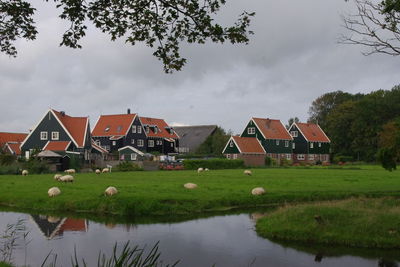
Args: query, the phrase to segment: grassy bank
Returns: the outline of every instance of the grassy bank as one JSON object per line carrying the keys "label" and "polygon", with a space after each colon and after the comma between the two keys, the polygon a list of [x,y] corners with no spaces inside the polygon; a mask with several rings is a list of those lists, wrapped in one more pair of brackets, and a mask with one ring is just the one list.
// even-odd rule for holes
{"label": "grassy bank", "polygon": [[[300,202],[320,200],[342,199],[354,196],[366,196],[370,197],[385,196],[400,196],[400,172],[388,172],[379,167],[369,167],[365,169],[352,170],[346,169],[253,169],[253,176],[243,176],[243,170],[213,170],[199,174],[194,171],[182,171],[170,172],[166,171],[144,172],[112,173],[98,175],[94,174],[76,174],[74,184],[62,184],[53,180],[52,174],[21,176],[4,175],[0,177],[0,205],[12,207],[16,209],[26,209],[44,212],[85,212],[99,215],[104,214],[113,214],[133,216],[141,215],[185,214],[228,209],[234,207],[253,207],[288,202]],[[107,186],[116,186],[120,193],[112,197],[106,197],[102,194]],[[47,197],[47,190],[54,186],[58,186],[62,192],[60,196],[53,198]],[[252,188],[262,186],[267,190],[267,194],[262,196],[252,196],[250,192]],[[183,188],[183,184],[188,182],[196,183],[199,187],[191,191]]]}
{"label": "grassy bank", "polygon": [[355,198],[345,200],[324,202],[296,205],[291,205],[281,208],[267,216],[257,221],[256,232],[265,237],[277,240],[289,240],[309,244],[340,245],[348,247],[381,248],[400,248],[400,199],[387,197],[377,199]]}

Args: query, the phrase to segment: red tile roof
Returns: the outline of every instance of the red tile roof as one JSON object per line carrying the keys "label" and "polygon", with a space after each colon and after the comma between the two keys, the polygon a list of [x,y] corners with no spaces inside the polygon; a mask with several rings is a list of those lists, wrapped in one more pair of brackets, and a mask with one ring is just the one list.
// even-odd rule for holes
{"label": "red tile roof", "polygon": [[60,228],[60,231],[81,231],[86,232],[87,230],[87,225],[86,220],[82,219],[79,219],[67,218],[64,222]]}
{"label": "red tile roof", "polygon": [[126,135],[136,116],[136,114],[118,114],[116,115],[101,115],[96,124],[92,132],[92,136],[111,136]]}
{"label": "red tile roof", "polygon": [[17,155],[21,155],[21,152],[20,147],[21,143],[6,143],[6,146],[8,146],[9,150],[12,150],[9,152],[14,153]]}
{"label": "red tile roof", "polygon": [[43,150],[56,151],[66,151],[71,143],[70,141],[49,141],[43,148]]}
{"label": "red tile roof", "polygon": [[323,131],[317,124],[309,123],[296,123],[297,126],[303,135],[308,141],[313,142],[330,142],[329,138],[326,135]]}
{"label": "red tile roof", "polygon": [[241,153],[261,154],[265,154],[266,153],[264,149],[256,137],[246,137],[232,136],[232,138],[236,144],[238,148]]}
{"label": "red tile roof", "polygon": [[259,118],[252,118],[252,119],[255,123],[266,139],[270,139],[289,140],[293,140],[293,139],[286,129],[284,125],[282,124],[280,120]]}
{"label": "red tile roof", "polygon": [[53,112],[61,122],[72,137],[79,147],[83,147],[84,145],[85,138],[88,122],[89,124],[89,118],[87,117],[72,117],[62,113],[55,110],[52,110]]}
{"label": "red tile roof", "polygon": [[157,126],[157,132],[154,131],[154,127],[150,127],[149,132],[145,134],[149,137],[172,138],[179,138],[179,137],[174,130],[172,134],[167,131],[167,128],[170,128],[166,122],[162,119],[144,117],[140,117],[140,120],[143,126]]}
{"label": "red tile roof", "polygon": [[0,146],[1,146],[8,142],[15,142],[22,143],[24,140],[28,135],[29,134],[21,133],[16,133],[0,132]]}

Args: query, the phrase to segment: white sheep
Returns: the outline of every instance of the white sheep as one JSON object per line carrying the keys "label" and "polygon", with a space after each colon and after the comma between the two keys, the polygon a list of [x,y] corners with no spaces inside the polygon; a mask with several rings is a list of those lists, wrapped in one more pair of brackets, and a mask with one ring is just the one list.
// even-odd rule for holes
{"label": "white sheep", "polygon": [[245,170],[244,173],[246,175],[251,176],[252,174],[251,170]]}
{"label": "white sheep", "polygon": [[265,194],[265,189],[261,187],[257,187],[257,188],[252,189],[251,194],[254,195],[260,195]]}
{"label": "white sheep", "polygon": [[60,174],[56,174],[55,173],[54,178],[56,181],[60,181],[60,178],[63,176]]}
{"label": "white sheep", "polygon": [[57,187],[53,187],[49,189],[48,192],[49,197],[54,197],[60,194],[61,192],[59,188]]}
{"label": "white sheep", "polygon": [[103,168],[102,173],[109,173],[110,171],[110,169],[108,168]]}
{"label": "white sheep", "polygon": [[75,174],[76,173],[75,169],[68,169],[63,172],[70,174]]}
{"label": "white sheep", "polygon": [[118,192],[116,188],[112,186],[108,187],[105,191],[105,195],[110,196],[117,194]]}
{"label": "white sheep", "polygon": [[27,176],[29,174],[28,170],[23,170],[22,173],[23,176]]}
{"label": "white sheep", "polygon": [[59,179],[59,181],[64,182],[72,182],[74,181],[74,177],[70,175],[64,175],[66,176],[61,176]]}
{"label": "white sheep", "polygon": [[207,168],[205,168],[204,171],[209,171],[209,169]]}
{"label": "white sheep", "polygon": [[101,173],[100,169],[96,169],[95,172],[96,174],[100,174]]}
{"label": "white sheep", "polygon": [[204,171],[204,169],[202,168],[198,168],[197,171],[199,173]]}
{"label": "white sheep", "polygon": [[193,189],[197,188],[197,184],[191,183],[188,183],[184,184],[184,187],[187,189]]}

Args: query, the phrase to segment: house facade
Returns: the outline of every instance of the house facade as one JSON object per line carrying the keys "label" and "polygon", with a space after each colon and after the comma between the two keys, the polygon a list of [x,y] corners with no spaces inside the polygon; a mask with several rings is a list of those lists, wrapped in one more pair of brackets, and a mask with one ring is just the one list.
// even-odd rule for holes
{"label": "house facade", "polygon": [[98,120],[92,132],[92,137],[95,143],[111,153],[118,153],[119,149],[125,147],[129,146],[139,150],[139,151],[148,153],[157,152],[161,154],[172,154],[177,152],[177,148],[179,145],[179,137],[171,127],[162,119],[144,117],[140,117],[136,114],[131,114],[129,109],[127,114],[107,115],[101,115]]}
{"label": "house facade", "polygon": [[289,129],[289,133],[290,133],[294,140],[293,145],[293,162],[300,162],[315,163],[319,161],[322,162],[330,162],[330,140],[321,128],[317,124],[309,123],[293,123]]}
{"label": "house facade", "polygon": [[49,109],[44,115],[34,128],[32,130],[20,146],[22,155],[29,159],[34,151],[48,151],[61,152],[67,156],[68,153],[77,155],[84,161],[89,162],[92,147],[91,144],[91,137],[89,121],[89,117],[73,117],[66,114],[62,111],[57,111],[53,109]]}
{"label": "house facade", "polygon": [[261,166],[265,165],[266,152],[260,141],[256,138],[252,137],[247,137],[231,136],[226,145],[222,153],[228,159],[243,159],[245,166]]}
{"label": "house facade", "polygon": [[248,137],[257,138],[260,142],[266,152],[266,156],[273,158],[279,162],[283,158],[288,160],[292,160],[292,147],[293,139],[280,120],[265,118],[252,118],[248,123],[240,136],[243,137]]}

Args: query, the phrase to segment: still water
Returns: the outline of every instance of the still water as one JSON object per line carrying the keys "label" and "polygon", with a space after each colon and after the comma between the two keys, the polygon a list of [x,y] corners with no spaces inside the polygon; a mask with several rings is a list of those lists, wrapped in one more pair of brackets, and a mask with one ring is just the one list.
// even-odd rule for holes
{"label": "still water", "polygon": [[25,224],[29,233],[27,238],[30,242],[17,248],[13,252],[14,263],[18,266],[40,266],[47,255],[51,254],[50,258],[57,254],[57,266],[71,266],[71,258],[76,247],[78,259],[84,258],[89,266],[95,266],[99,252],[110,252],[116,242],[121,245],[128,241],[135,245],[151,247],[158,241],[162,259],[164,263],[173,263],[180,259],[178,266],[227,266],[360,266],[399,266],[400,253],[383,251],[368,251],[348,252],[319,248],[297,249],[275,243],[258,236],[254,230],[256,214],[243,214],[216,216],[175,223],[127,224],[107,224],[95,222],[89,220],[26,214],[10,212],[0,212],[0,229],[2,233],[8,223],[14,224],[20,219],[26,220]]}

